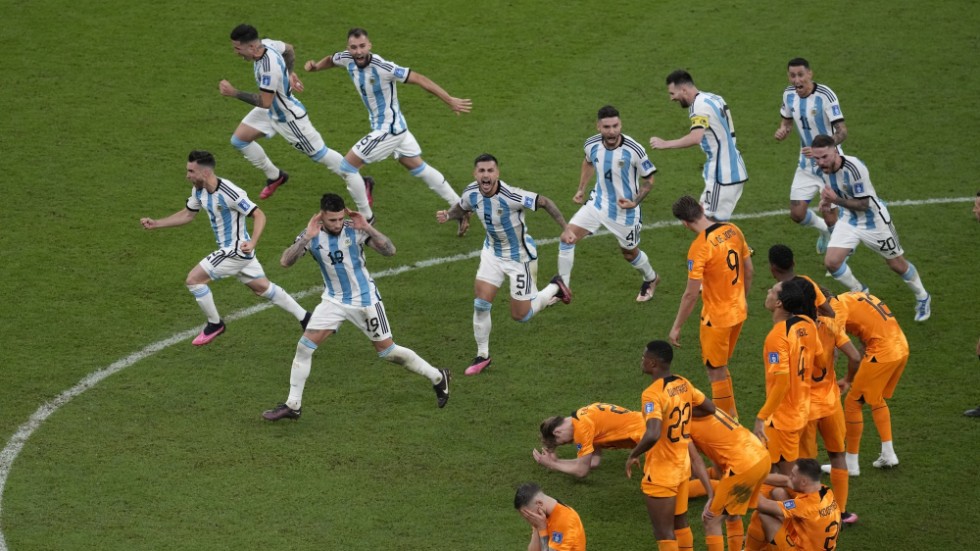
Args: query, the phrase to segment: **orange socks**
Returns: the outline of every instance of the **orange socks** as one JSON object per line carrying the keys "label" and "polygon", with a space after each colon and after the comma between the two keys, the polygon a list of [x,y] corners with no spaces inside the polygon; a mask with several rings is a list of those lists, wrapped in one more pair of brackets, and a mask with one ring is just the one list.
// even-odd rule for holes
{"label": "orange socks", "polygon": [[887,404],[883,403],[880,407],[872,408],[872,417],[882,442],[887,442],[892,441],[892,434],[890,417],[890,413]]}
{"label": "orange socks", "polygon": [[[707,551],[725,551],[725,541],[723,536],[706,536],[705,540],[707,545]],[[737,548],[730,548],[739,551],[741,547]]]}
{"label": "orange socks", "polygon": [[675,535],[678,551],[693,551],[694,543],[694,537],[691,529],[689,526],[681,529],[675,529]]}
{"label": "orange socks", "polygon": [[860,444],[863,431],[863,416],[861,408],[861,403],[850,399],[846,399],[844,405],[846,428],[845,441],[846,439],[846,452],[852,454],[859,454]]}
{"label": "orange socks", "polygon": [[716,406],[728,412],[734,418],[738,419],[735,403],[732,380],[729,374],[728,378],[722,381],[715,381],[711,383],[712,395],[712,400]]}
{"label": "orange socks", "polygon": [[849,480],[849,474],[847,469],[842,469],[832,468],[830,475],[831,486],[836,500],[842,512],[847,511],[848,488]]}
{"label": "orange socks", "polygon": [[[744,541],[744,528],[741,518],[730,518],[726,520],[726,529],[728,545],[728,549],[732,551],[741,551]],[[709,544],[709,551],[711,550]]]}
{"label": "orange socks", "polygon": [[678,544],[676,540],[658,540],[657,544],[658,546],[658,551],[679,551]]}

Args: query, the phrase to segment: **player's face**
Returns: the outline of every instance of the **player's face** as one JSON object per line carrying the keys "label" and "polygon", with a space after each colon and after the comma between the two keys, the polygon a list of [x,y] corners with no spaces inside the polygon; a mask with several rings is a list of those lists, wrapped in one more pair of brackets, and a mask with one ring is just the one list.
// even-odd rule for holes
{"label": "player's face", "polygon": [[474,177],[478,184],[481,194],[487,197],[493,196],[497,191],[499,179],[499,172],[497,164],[492,161],[482,161],[476,164],[474,171]]}
{"label": "player's face", "polygon": [[356,64],[360,67],[365,67],[369,60],[372,46],[370,41],[367,36],[351,36],[349,37],[347,47],[348,51],[354,59]]}
{"label": "player's face", "polygon": [[765,308],[771,312],[775,311],[778,305],[778,295],[782,288],[782,282],[777,283],[767,291],[767,293],[764,304]]}
{"label": "player's face", "polygon": [[817,164],[820,169],[826,172],[834,172],[837,168],[839,156],[835,147],[822,147],[820,148],[811,148],[811,152],[812,158]]}
{"label": "player's face", "polygon": [[321,211],[320,217],[323,229],[332,235],[339,235],[343,228],[345,213],[342,211],[337,212],[325,211]]}
{"label": "player's face", "polygon": [[566,421],[554,430],[555,438],[558,445],[567,444],[573,440],[573,429],[571,421]]}
{"label": "player's face", "polygon": [[646,374],[653,375],[655,370],[656,366],[654,358],[645,352],[642,356],[641,365],[642,372]]}
{"label": "player's face", "polygon": [[597,129],[601,135],[605,146],[609,148],[614,148],[618,146],[621,134],[621,121],[619,117],[610,117],[598,120],[597,125]]}
{"label": "player's face", "polygon": [[788,69],[788,79],[791,85],[795,88],[797,93],[801,96],[807,96],[812,90],[813,83],[812,76],[812,70],[803,66],[790,66]]}
{"label": "player's face", "polygon": [[671,100],[679,103],[682,108],[689,108],[691,104],[687,98],[686,89],[684,86],[679,86],[672,83],[668,85],[668,93]]}
{"label": "player's face", "polygon": [[186,179],[192,183],[197,189],[201,189],[205,185],[206,179],[207,167],[202,166],[195,162],[188,162],[186,168],[187,170],[186,175]]}
{"label": "player's face", "polygon": [[232,40],[233,48],[236,54],[247,61],[253,61],[259,58],[256,55],[259,42],[240,42]]}

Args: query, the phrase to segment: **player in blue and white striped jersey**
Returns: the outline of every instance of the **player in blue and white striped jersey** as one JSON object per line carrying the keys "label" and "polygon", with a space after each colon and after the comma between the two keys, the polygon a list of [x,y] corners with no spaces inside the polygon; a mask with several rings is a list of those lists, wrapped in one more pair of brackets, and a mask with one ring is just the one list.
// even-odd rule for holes
{"label": "player in blue and white striped jersey", "polygon": [[412,350],[395,344],[381,297],[365,264],[364,245],[368,246],[384,256],[395,255],[395,247],[391,240],[372,225],[359,213],[348,210],[341,196],[329,193],[322,196],[319,211],[313,215],[305,229],[282,255],[280,263],[285,267],[293,266],[308,250],[316,262],[325,284],[320,303],[315,309],[297,346],[292,364],[289,395],[286,401],[263,413],[265,420],[276,421],[283,418],[297,419],[301,416],[302,397],[306,382],[310,374],[313,354],[324,340],[336,332],[345,320],[356,326],[372,343],[380,358],[399,365],[428,379],[433,385],[439,409],[444,407],[449,399],[450,370],[435,368]]}
{"label": "player in blue and white striped jersey", "polygon": [[886,205],[877,195],[865,164],[855,157],[841,155],[838,151],[836,140],[828,135],[816,135],[811,142],[811,156],[819,168],[824,186],[821,193],[821,211],[835,211],[840,207],[841,215],[831,236],[825,258],[825,265],[834,277],[852,291],[868,289],[856,279],[847,265],[847,258],[859,243],[864,244],[882,256],[889,267],[901,276],[916,296],[915,321],[924,321],[931,316],[931,296],[924,288],[915,266],[904,258],[904,252]]}
{"label": "player in blue and white striped jersey", "polygon": [[667,140],[652,136],[650,143],[652,149],[664,149],[685,148],[699,145],[707,157],[702,174],[705,184],[700,200],[706,217],[717,222],[725,222],[730,219],[748,178],[745,163],[737,146],[734,125],[728,105],[722,97],[716,94],[699,91],[689,73],[683,70],[676,70],[666,77],[666,82],[670,99],[679,103],[682,108],[688,109],[691,124],[689,133],[679,139]]}
{"label": "player in blue and white striped jersey", "polygon": [[265,199],[271,196],[277,188],[288,181],[288,174],[276,167],[256,140],[263,136],[281,135],[297,150],[307,155],[310,159],[323,165],[345,180],[348,191],[363,214],[369,218],[373,218],[364,181],[360,174],[350,174],[341,169],[343,159],[338,152],[328,148],[310,120],[303,104],[293,95],[293,91],[303,91],[303,84],[293,72],[295,53],[291,44],[269,39],[259,40],[258,31],[250,25],[241,24],[232,31],[231,38],[235,52],[245,60],[253,62],[255,79],[260,91],[256,93],[241,92],[224,79],[218,84],[221,95],[236,98],[255,107],[241,122],[231,138],[231,143],[255,166],[266,174],[267,183],[258,197]]}
{"label": "player in blue and white striped jersey", "polygon": [[802,58],[794,58],[788,62],[787,69],[790,85],[783,92],[780,113],[782,120],[774,135],[775,139],[781,141],[788,137],[794,124],[800,137],[800,154],[791,188],[790,199],[790,218],[805,227],[814,227],[820,234],[817,243],[817,252],[824,255],[833,227],[833,218],[827,219],[808,207],[811,200],[819,193],[823,186],[820,170],[811,153],[811,142],[816,135],[830,135],[833,139],[840,155],[844,152],[838,146],[847,138],[847,130],[838,97],[827,85],[815,83],[808,61]]}
{"label": "player in blue and white striped jersey", "polygon": [[485,226],[486,234],[479,268],[476,276],[473,324],[478,354],[464,373],[474,375],[490,366],[489,339],[491,328],[490,310],[494,299],[506,276],[510,279],[511,315],[515,321],[526,322],[549,305],[554,297],[568,304],[572,299],[571,293],[560,276],[555,276],[547,286],[539,292],[536,287],[537,267],[537,248],[526,226],[524,210],[545,209],[563,231],[566,226],[565,219],[553,201],[544,196],[512,186],[500,180],[497,158],[489,154],[482,154],[474,160],[474,181],[465,188],[459,201],[448,210],[436,212],[437,222],[444,223],[451,219],[460,220],[469,213],[475,213]]}
{"label": "player in blue and white striped jersey", "polygon": [[[421,148],[409,129],[399,103],[397,89],[399,83],[416,84],[444,102],[457,114],[470,112],[472,100],[453,97],[437,84],[423,75],[408,68],[399,66],[371,52],[372,46],[367,31],[361,28],[355,28],[348,31],[347,50],[327,56],[318,61],[308,60],[303,67],[308,71],[316,71],[339,67],[347,71],[368,112],[372,130],[349,150],[343,160],[342,169],[348,173],[357,173],[362,166],[394,156],[412,175],[423,180],[428,187],[452,206],[459,201],[459,197],[441,173],[423,160]],[[468,216],[458,221],[458,235],[464,235],[469,225]]]}
{"label": "player in blue and white striped jersey", "polygon": [[[599,110],[597,116],[597,134],[585,140],[580,180],[573,202],[583,205],[571,219],[562,235],[559,250],[558,270],[565,283],[569,283],[574,260],[574,247],[577,242],[603,226],[616,236],[624,258],[643,276],[643,282],[636,300],[644,303],[652,298],[659,279],[649,262],[648,257],[639,247],[642,224],[640,204],[652,188],[656,169],[642,145],[622,132],[621,118],[615,107],[607,105]],[[595,186],[587,202],[584,195],[585,186],[595,177]]]}
{"label": "player in blue and white striped jersey", "polygon": [[[192,221],[200,211],[206,210],[219,248],[202,260],[188,274],[185,283],[208,319],[207,325],[193,341],[194,346],[207,344],[225,331],[225,325],[218,312],[207,282],[225,277],[234,276],[258,295],[266,298],[296,317],[305,328],[310,315],[284,290],[267,279],[254,251],[266,223],[266,216],[248,197],[244,190],[227,180],[217,177],[214,172],[216,163],[212,154],[206,151],[194,150],[188,156],[186,179],[194,185],[184,209],[162,219],[142,218],[141,223],[147,230],[184,225]],[[253,233],[248,232],[245,221],[249,217],[255,219]]]}

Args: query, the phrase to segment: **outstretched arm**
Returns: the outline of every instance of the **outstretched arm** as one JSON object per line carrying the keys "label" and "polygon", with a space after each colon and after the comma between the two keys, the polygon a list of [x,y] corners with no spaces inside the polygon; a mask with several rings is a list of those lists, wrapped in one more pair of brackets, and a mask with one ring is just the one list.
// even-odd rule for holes
{"label": "outstretched arm", "polygon": [[589,454],[575,459],[559,459],[553,450],[543,449],[541,451],[534,449],[531,454],[537,463],[549,469],[575,476],[579,478],[583,478],[588,475],[592,467],[592,462],[593,454]]}
{"label": "outstretched arm", "polygon": [[146,217],[141,218],[141,223],[145,229],[149,230],[183,225],[188,223],[193,220],[198,211],[192,211],[186,208],[164,218],[158,220]]}
{"label": "outstretched arm", "polygon": [[468,212],[457,203],[447,210],[441,210],[436,212],[436,218],[439,223],[444,223],[450,220],[458,220],[464,218]]}
{"label": "outstretched arm", "polygon": [[700,144],[705,132],[703,128],[699,127],[693,129],[686,135],[680,138],[672,140],[667,140],[657,137],[650,138],[650,145],[652,149],[666,149],[685,148]]}
{"label": "outstretched arm", "polygon": [[567,224],[565,219],[555,203],[551,200],[543,195],[538,195],[538,206],[546,211],[553,218],[563,231]]}
{"label": "outstretched arm", "polygon": [[457,98],[450,95],[440,86],[428,78],[418,72],[412,71],[405,82],[418,85],[444,102],[457,114],[467,113],[471,112],[472,100]]}
{"label": "outstretched arm", "polygon": [[330,54],[318,61],[310,60],[306,61],[303,68],[308,72],[312,72],[329,69],[335,67],[335,65],[332,60],[333,54]]}
{"label": "outstretched arm", "polygon": [[257,93],[240,91],[229,83],[226,79],[219,82],[219,92],[226,97],[233,97],[251,105],[268,109],[273,104],[274,94],[271,92],[261,91]]}

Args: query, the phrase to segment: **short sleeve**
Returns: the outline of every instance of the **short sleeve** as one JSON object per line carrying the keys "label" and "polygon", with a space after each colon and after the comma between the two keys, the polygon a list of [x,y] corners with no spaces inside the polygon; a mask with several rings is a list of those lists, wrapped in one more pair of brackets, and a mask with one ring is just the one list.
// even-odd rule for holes
{"label": "short sleeve", "polygon": [[780,109],[780,113],[781,117],[788,120],[792,120],[792,113],[789,108],[786,101],[786,93],[783,94]]}
{"label": "short sleeve", "polygon": [[703,101],[697,101],[690,107],[689,116],[691,124],[690,129],[693,130],[699,128],[706,130],[710,128],[710,114],[711,107]]}
{"label": "short sleeve", "polygon": [[580,420],[574,427],[574,433],[573,440],[576,447],[577,457],[582,457],[594,453],[594,447],[593,443],[595,435],[595,428],[593,424]]}
{"label": "short sleeve", "polygon": [[691,385],[692,390],[691,397],[691,405],[696,407],[704,403],[706,396],[702,391]]}
{"label": "short sleeve", "polygon": [[788,340],[782,337],[779,333],[785,325],[781,323],[776,330],[770,333],[765,342],[765,350],[766,372],[772,374],[786,374],[790,373],[789,358]]}
{"label": "short sleeve", "polygon": [[642,178],[646,178],[654,174],[657,170],[655,166],[652,162],[647,155],[646,151],[644,149],[642,157],[637,159],[637,165],[639,173]]}
{"label": "short sleeve", "polygon": [[192,190],[191,194],[188,198],[185,205],[187,209],[191,211],[196,212],[200,211],[203,207],[202,203]]}
{"label": "short sleeve", "polygon": [[699,280],[703,280],[704,272],[705,256],[707,248],[702,243],[703,237],[700,233],[689,249],[687,263],[688,279]]}
{"label": "short sleeve", "polygon": [[662,394],[651,389],[650,389],[642,394],[642,412],[645,422],[651,419],[663,419]]}
{"label": "short sleeve", "polygon": [[844,120],[839,101],[833,100],[835,101],[828,101],[824,109],[824,116],[832,123],[839,122]]}

